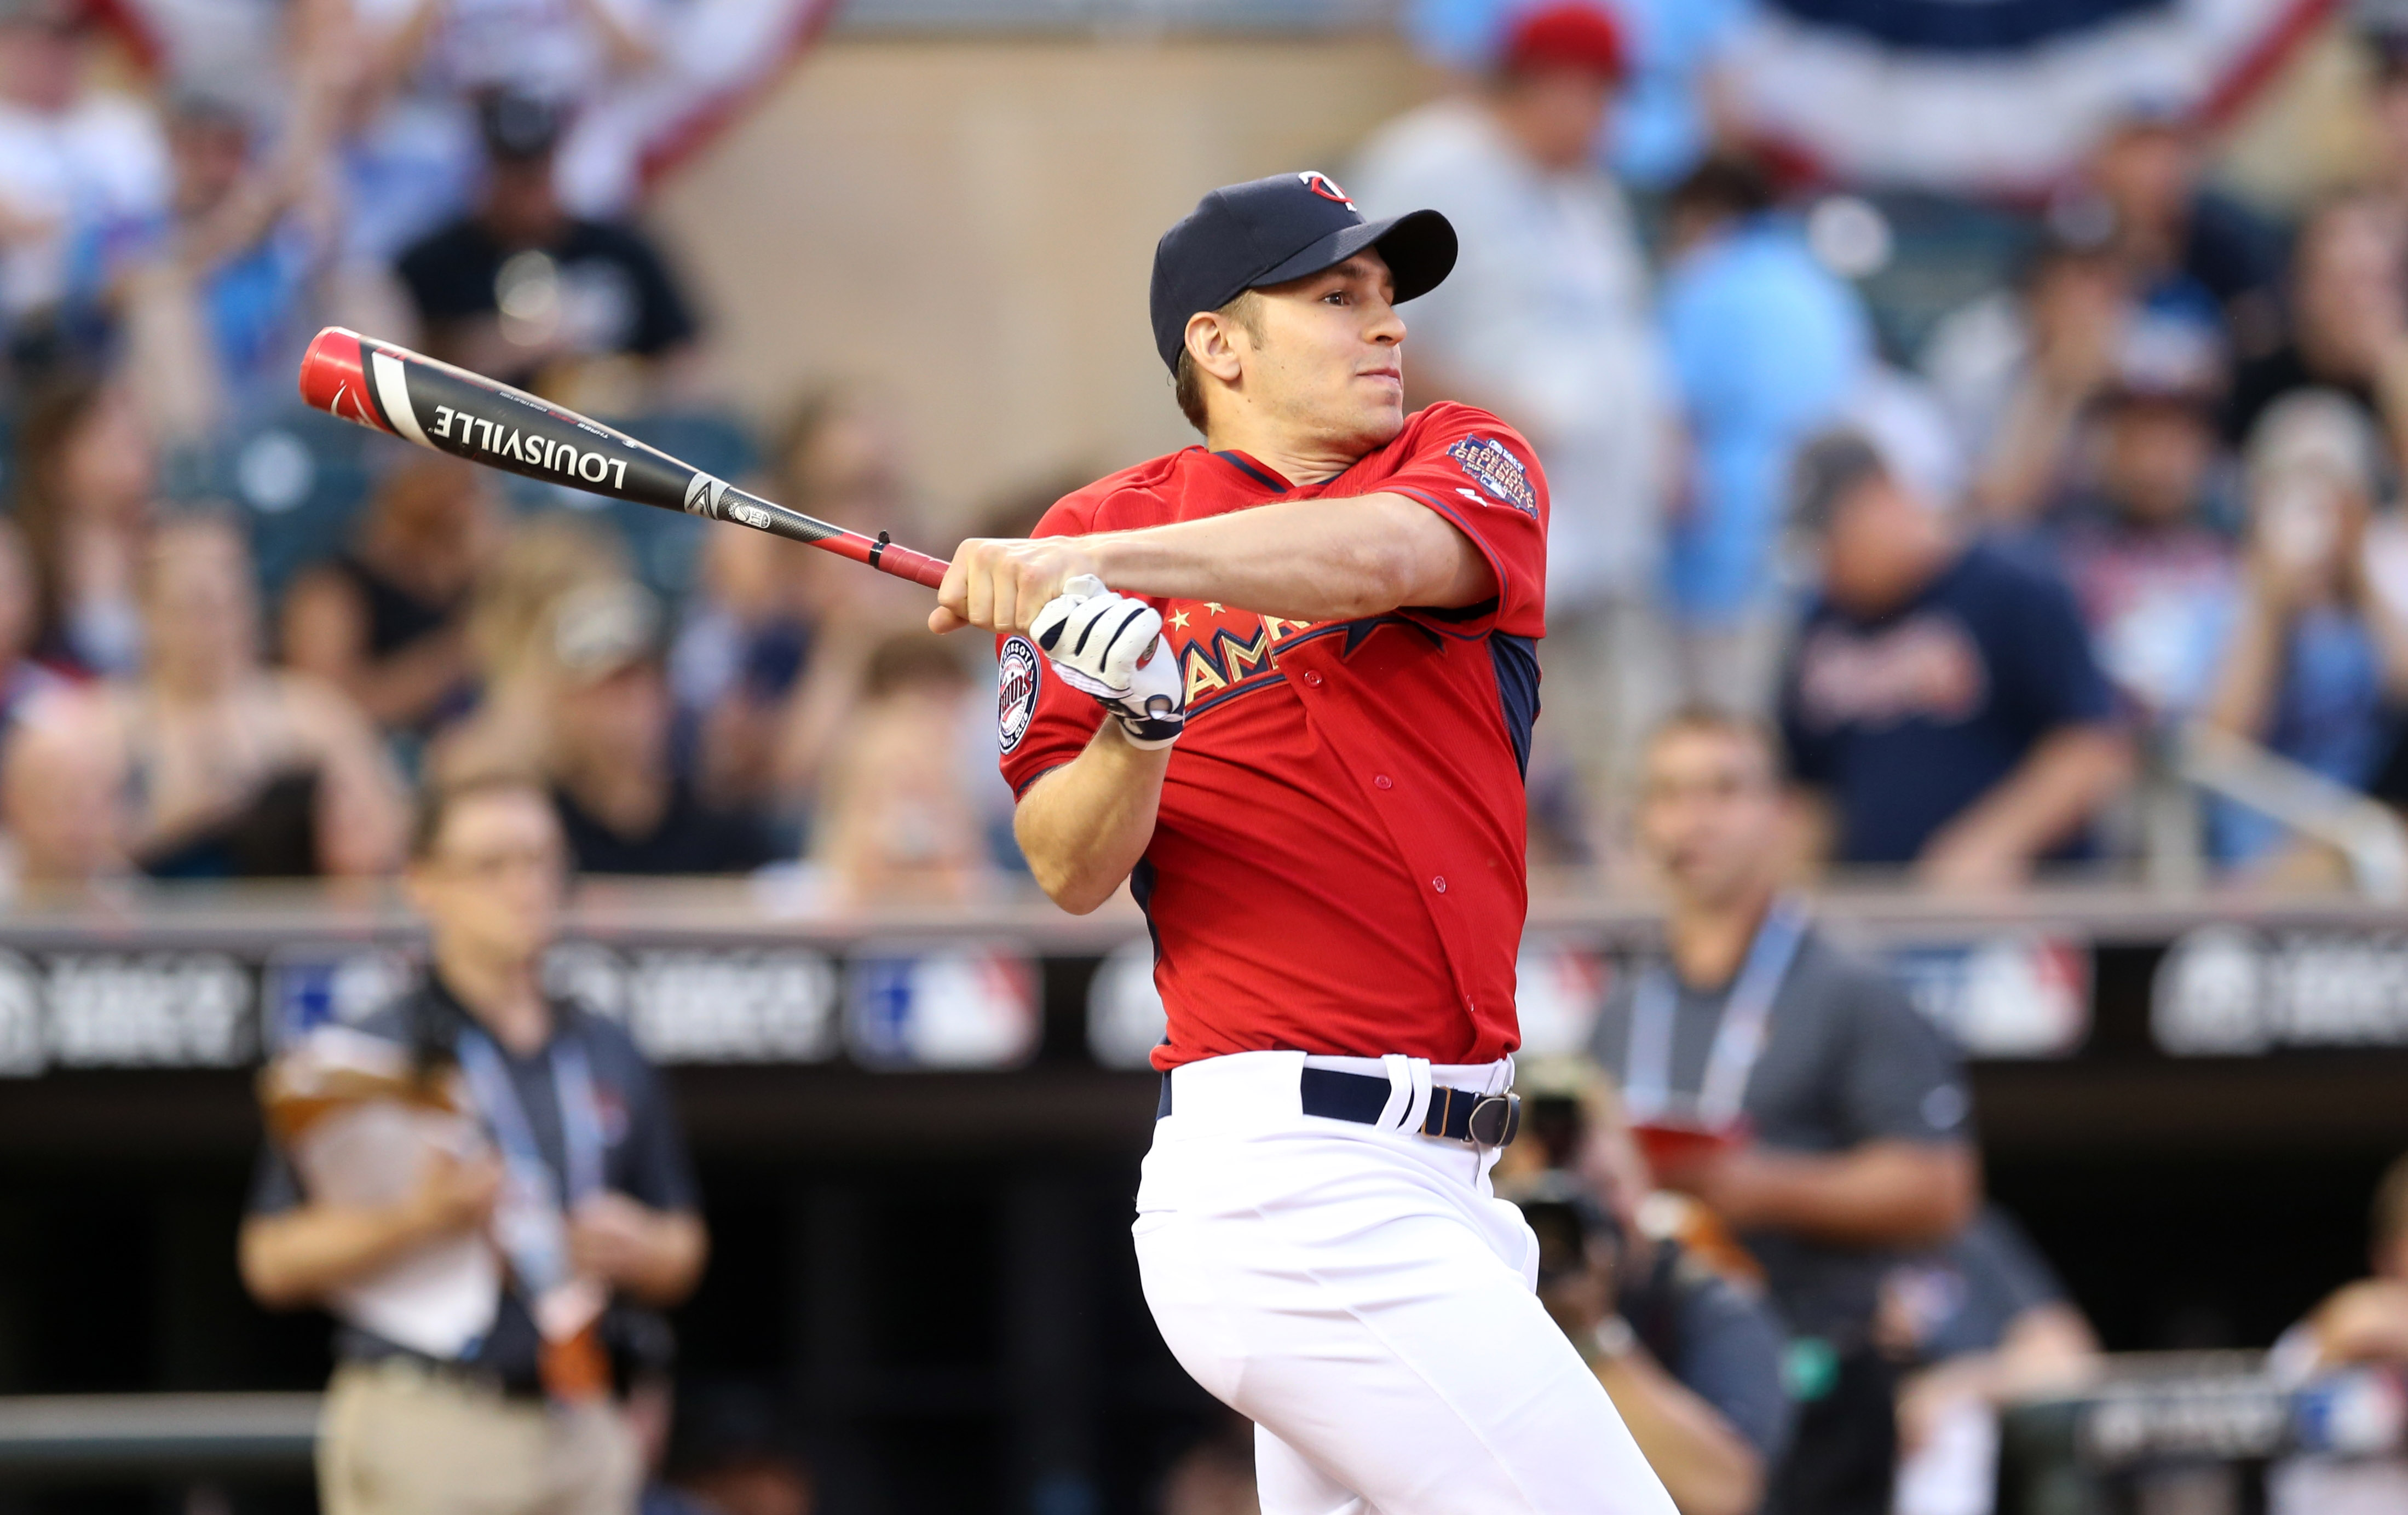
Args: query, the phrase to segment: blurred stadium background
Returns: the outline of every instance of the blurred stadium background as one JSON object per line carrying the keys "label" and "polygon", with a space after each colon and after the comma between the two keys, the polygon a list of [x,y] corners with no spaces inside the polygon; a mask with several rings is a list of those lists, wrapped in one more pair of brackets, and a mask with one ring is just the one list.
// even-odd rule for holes
{"label": "blurred stadium background", "polygon": [[[1068,487],[1189,440],[1142,332],[1152,240],[1210,186],[1292,167],[1349,175],[1385,121],[1489,78],[1517,7],[1476,0],[0,0],[0,456],[14,524],[0,541],[0,1510],[302,1510],[325,1322],[257,1310],[237,1282],[233,1239],[261,1132],[252,1074],[294,1032],[358,1015],[408,979],[415,934],[390,889],[408,787],[447,765],[511,754],[552,777],[587,873],[557,981],[628,1024],[669,1075],[698,1158],[716,1256],[676,1327],[680,1390],[695,1415],[764,1418],[813,1465],[823,1512],[1168,1510],[1166,1476],[1220,1421],[1159,1344],[1138,1293],[1125,1227],[1155,1100],[1144,923],[1126,901],[1073,921],[1027,884],[992,760],[990,660],[914,651],[911,593],[746,535],[391,454],[293,398],[292,363],[320,323],[345,322],[522,379],[796,507],[941,552],[966,535],[1016,535]],[[1556,601],[1644,619],[1669,671],[1725,636],[1778,648],[1814,586],[1777,508],[1789,450],[1824,423],[1856,419],[1934,506],[2070,579],[2133,759],[2077,847],[1969,879],[1841,858],[1818,886],[1829,918],[1886,960],[1970,1056],[1989,1193],[2021,1219],[2112,1352],[2202,1352],[2071,1430],[2036,1422],[2018,1509],[2214,1515],[2266,1508],[2258,1474],[2296,1433],[2254,1354],[2367,1265],[2367,1199],[2408,1138],[2407,594],[2399,485],[2408,432],[2408,13],[2322,0],[1612,0],[1628,62],[1593,165],[1616,184],[1656,290],[1713,298],[1678,216],[1739,184],[1838,332],[1824,347],[1776,291],[1722,325],[1642,307],[1675,465],[1610,519],[1658,555]],[[1529,1047],[1570,1054],[1655,919],[1627,833],[1629,728],[1684,692],[1671,670],[1639,692],[1557,677],[1532,779],[1536,894],[1522,978]],[[2340,395],[2370,454],[2293,583],[2253,422],[2296,390]],[[927,701],[957,711],[959,750],[892,757]],[[510,256],[460,231],[516,217],[535,229]],[[1698,378],[1722,360],[1762,379],[1738,397]],[[582,698],[627,665],[653,671],[622,699]],[[1756,446],[1753,485],[1715,462]],[[2234,651],[2271,617],[2271,659]]]}

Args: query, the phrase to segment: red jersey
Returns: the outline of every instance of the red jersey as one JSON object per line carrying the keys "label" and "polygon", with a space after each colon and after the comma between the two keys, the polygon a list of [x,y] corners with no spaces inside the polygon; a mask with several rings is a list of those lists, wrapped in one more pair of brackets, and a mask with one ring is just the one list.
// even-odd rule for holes
{"label": "red jersey", "polygon": [[[1193,447],[1111,476],[1056,503],[1036,530],[1039,536],[1130,529],[1211,517],[1275,501],[1396,493],[1421,502],[1462,530],[1489,562],[1499,590],[1495,599],[1457,610],[1405,609],[1354,622],[1312,623],[1266,617],[1217,603],[1154,600],[1185,680],[1186,724],[1170,758],[1154,833],[1130,884],[1153,928],[1169,1037],[1153,1056],[1158,1068],[1238,1050],[1283,1049],[1369,1056],[1398,1052],[1454,1065],[1495,1061],[1518,1046],[1514,969],[1526,910],[1525,766],[1538,703],[1535,641],[1542,634],[1547,488],[1528,444],[1492,415],[1444,403],[1413,415],[1398,437],[1326,483],[1294,487],[1251,457]],[[1083,750],[1103,719],[1100,706],[1056,677],[1024,636],[1000,638],[1002,772],[1017,794]]]}

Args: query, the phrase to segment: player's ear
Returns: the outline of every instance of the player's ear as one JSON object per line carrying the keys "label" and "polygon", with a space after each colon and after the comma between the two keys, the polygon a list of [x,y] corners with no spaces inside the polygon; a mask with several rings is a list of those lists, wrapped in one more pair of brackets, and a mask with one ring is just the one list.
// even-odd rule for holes
{"label": "player's ear", "polygon": [[1186,350],[1193,364],[1226,383],[1237,383],[1242,372],[1242,362],[1234,342],[1236,322],[1221,313],[1207,311],[1191,316],[1184,332]]}

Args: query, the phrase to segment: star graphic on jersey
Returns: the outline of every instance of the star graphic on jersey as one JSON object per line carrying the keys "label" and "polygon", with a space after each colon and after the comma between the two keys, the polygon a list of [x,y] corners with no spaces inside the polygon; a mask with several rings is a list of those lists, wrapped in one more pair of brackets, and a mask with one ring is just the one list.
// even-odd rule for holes
{"label": "star graphic on jersey", "polygon": [[1212,616],[1218,616],[1224,612],[1224,605],[1219,602],[1204,602],[1207,609]]}
{"label": "star graphic on jersey", "polygon": [[1170,622],[1172,628],[1176,630],[1183,630],[1187,628],[1190,620],[1188,612],[1182,610],[1175,613]]}
{"label": "star graphic on jersey", "polygon": [[1343,629],[1340,657],[1350,658],[1368,637],[1380,627],[1393,622],[1426,631],[1400,617],[1391,615],[1369,617],[1346,622]]}

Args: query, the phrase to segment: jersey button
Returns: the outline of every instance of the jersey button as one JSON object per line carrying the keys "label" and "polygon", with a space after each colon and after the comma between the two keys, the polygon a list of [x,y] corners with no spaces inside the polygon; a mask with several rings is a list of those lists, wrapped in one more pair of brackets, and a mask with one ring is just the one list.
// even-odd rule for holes
{"label": "jersey button", "polygon": [[1323,682],[1323,676],[1316,670],[1309,670],[1303,675],[1306,685],[1312,687],[1319,687]]}
{"label": "jersey button", "polygon": [[1432,883],[1433,890],[1440,893],[1444,893],[1447,889],[1447,881],[1443,876],[1433,877]]}
{"label": "jersey button", "polygon": [[1377,788],[1385,791],[1393,788],[1392,779],[1383,774],[1375,776],[1373,782]]}

